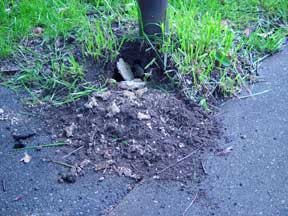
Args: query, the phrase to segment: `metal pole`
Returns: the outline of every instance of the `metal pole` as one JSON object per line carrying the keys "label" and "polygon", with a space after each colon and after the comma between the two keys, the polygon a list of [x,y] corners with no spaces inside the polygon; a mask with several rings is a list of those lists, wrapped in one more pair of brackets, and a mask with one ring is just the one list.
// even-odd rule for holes
{"label": "metal pole", "polygon": [[144,31],[144,33],[151,36],[152,35],[161,35],[163,30],[160,26],[164,24],[164,28],[165,32],[168,28],[167,23],[167,14],[168,0],[138,0],[139,10],[139,14],[140,34],[142,35]]}

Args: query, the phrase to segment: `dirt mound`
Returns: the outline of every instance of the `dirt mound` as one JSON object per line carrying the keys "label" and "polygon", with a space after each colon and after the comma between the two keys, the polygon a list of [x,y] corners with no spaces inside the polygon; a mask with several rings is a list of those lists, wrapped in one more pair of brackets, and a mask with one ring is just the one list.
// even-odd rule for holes
{"label": "dirt mound", "polygon": [[[139,180],[145,177],[158,176],[162,178],[174,179],[193,178],[204,173],[199,156],[204,147],[209,147],[213,146],[213,141],[219,134],[219,127],[213,119],[196,104],[187,104],[183,100],[179,99],[173,94],[167,94],[157,90],[143,88],[134,91],[124,90],[113,90],[102,93],[94,93],[88,100],[82,100],[70,105],[58,108],[54,108],[48,112],[48,123],[51,127],[52,133],[57,135],[57,138],[68,138],[71,142],[72,147],[79,150],[74,153],[73,157],[67,157],[68,163],[79,164],[84,161],[88,162],[96,171],[107,172],[115,172],[119,174],[134,178]],[[193,155],[177,164],[182,159],[191,153],[193,151]],[[164,169],[172,164],[174,164],[170,169]]]}

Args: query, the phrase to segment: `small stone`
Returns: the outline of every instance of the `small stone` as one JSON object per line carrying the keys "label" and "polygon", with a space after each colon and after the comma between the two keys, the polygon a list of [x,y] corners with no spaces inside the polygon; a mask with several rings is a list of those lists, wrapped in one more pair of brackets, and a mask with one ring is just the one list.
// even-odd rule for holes
{"label": "small stone", "polygon": [[138,112],[137,117],[139,120],[147,120],[151,119],[151,116],[149,114],[145,114],[140,112]]}
{"label": "small stone", "polygon": [[146,124],[149,129],[152,130],[153,129],[152,126],[151,122],[149,122]]}
{"label": "small stone", "polygon": [[1,107],[0,110],[0,115],[4,114],[4,111]]}
{"label": "small stone", "polygon": [[24,155],[24,157],[19,161],[24,163],[26,163],[24,164],[30,163],[30,162],[32,158],[29,154],[25,152]]}
{"label": "small stone", "polygon": [[178,147],[180,148],[184,148],[185,146],[185,144],[183,143],[179,143]]}
{"label": "small stone", "polygon": [[81,119],[85,116],[82,114],[77,114],[77,118],[80,119]]}
{"label": "small stone", "polygon": [[105,176],[104,178],[103,176],[99,178],[98,181],[101,182],[105,180]]}

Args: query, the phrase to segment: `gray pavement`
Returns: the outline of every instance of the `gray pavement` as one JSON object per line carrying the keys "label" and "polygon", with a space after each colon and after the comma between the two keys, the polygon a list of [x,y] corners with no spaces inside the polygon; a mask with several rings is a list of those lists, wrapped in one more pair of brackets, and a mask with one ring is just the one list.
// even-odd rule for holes
{"label": "gray pavement", "polygon": [[259,75],[267,81],[252,86],[253,93],[271,90],[267,93],[240,100],[232,100],[223,105],[219,117],[224,123],[226,140],[219,144],[222,148],[233,147],[234,151],[226,157],[220,157],[213,154],[208,154],[204,163],[208,175],[207,179],[198,186],[192,185],[184,188],[179,184],[171,182],[159,182],[151,181],[139,186],[126,196],[120,204],[109,214],[114,216],[155,215],[187,215],[204,216],[208,215],[225,216],[288,216],[288,50],[286,46],[283,51],[266,60],[259,69]]}

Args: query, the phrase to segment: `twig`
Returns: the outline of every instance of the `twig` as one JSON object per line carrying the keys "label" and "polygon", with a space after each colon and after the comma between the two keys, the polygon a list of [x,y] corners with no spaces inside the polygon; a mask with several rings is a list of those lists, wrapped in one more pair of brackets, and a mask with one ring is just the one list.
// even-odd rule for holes
{"label": "twig", "polygon": [[201,161],[201,167],[205,175],[208,175],[208,173],[205,167],[204,166],[203,161]]}
{"label": "twig", "polygon": [[47,144],[40,145],[34,146],[30,146],[22,148],[17,148],[17,150],[24,150],[35,149],[47,147],[57,147],[62,146],[67,144],[64,142],[55,142],[57,143]]}
{"label": "twig", "polygon": [[190,153],[184,157],[180,159],[176,162],[173,164],[172,164],[161,170],[157,173],[158,175],[162,173],[168,169],[169,169],[175,166],[186,159],[190,157],[197,152],[199,152],[197,151],[201,148],[200,147]]}
{"label": "twig", "polygon": [[250,13],[262,13],[265,12],[260,10],[258,11],[251,11],[238,9],[236,10],[230,10],[236,12]]}
{"label": "twig", "polygon": [[189,205],[188,205],[183,213],[183,216],[185,216],[188,211],[194,203],[196,200],[198,196],[198,191]]}
{"label": "twig", "polygon": [[240,99],[244,99],[252,97],[257,96],[270,92],[272,90],[267,90],[253,94],[245,96],[239,97],[238,98]]}
{"label": "twig", "polygon": [[257,64],[262,62],[263,61],[267,58],[271,56],[271,54],[266,54],[266,55],[260,58],[253,63],[256,64],[257,66]]}
{"label": "twig", "polygon": [[6,184],[4,178],[2,181],[2,188],[3,192],[6,192]]}
{"label": "twig", "polygon": [[13,74],[14,74],[20,70],[19,68],[13,68],[9,69],[2,69],[1,68],[0,73]]}
{"label": "twig", "polygon": [[64,167],[73,168],[74,168],[74,166],[70,164],[65,163],[60,161],[58,161],[47,159],[43,159],[43,161],[49,162],[64,166]]}
{"label": "twig", "polygon": [[63,157],[63,158],[67,158],[68,157],[74,153],[82,149],[84,146],[80,146],[80,147],[72,151],[64,156]]}

